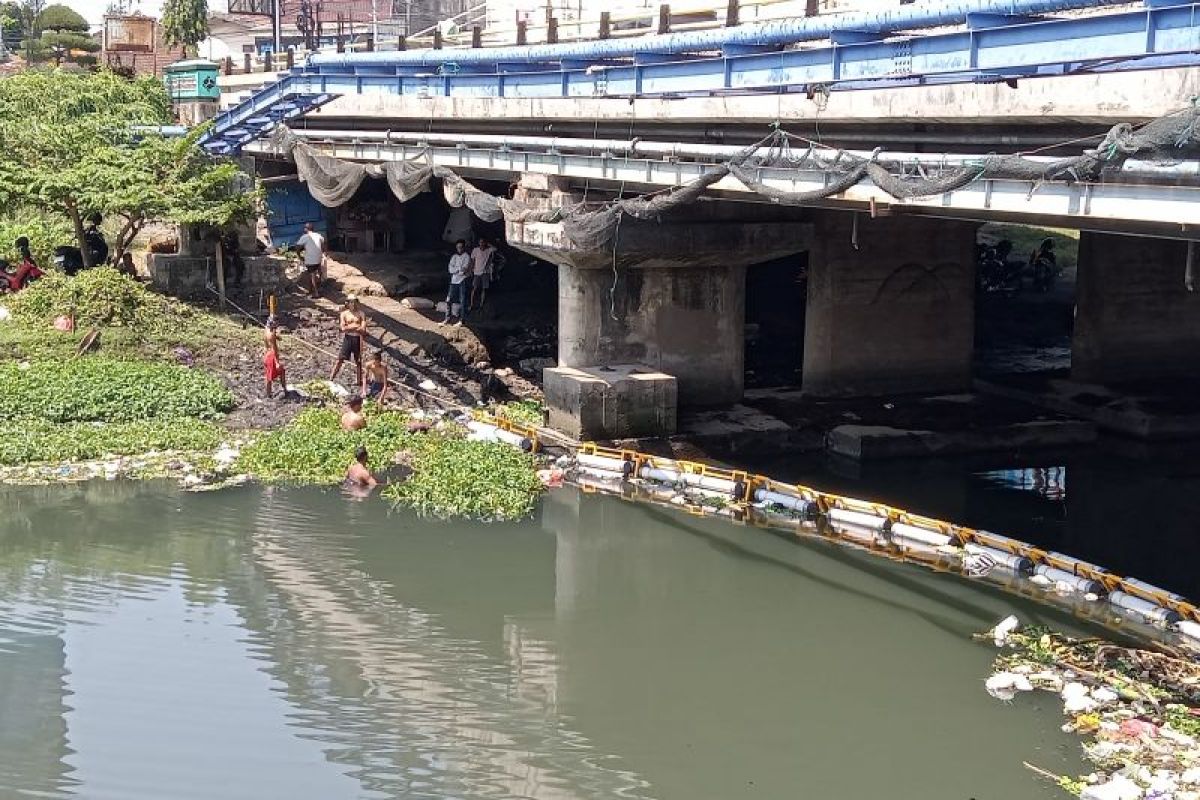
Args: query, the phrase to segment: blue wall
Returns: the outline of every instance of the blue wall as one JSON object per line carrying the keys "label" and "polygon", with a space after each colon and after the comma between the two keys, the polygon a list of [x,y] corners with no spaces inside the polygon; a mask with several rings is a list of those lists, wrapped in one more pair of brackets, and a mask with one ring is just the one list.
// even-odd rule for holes
{"label": "blue wall", "polygon": [[302,235],[305,224],[311,222],[318,231],[328,236],[329,224],[329,210],[320,204],[309,192],[302,182],[297,180],[272,184],[267,188],[268,226],[275,246],[291,245]]}

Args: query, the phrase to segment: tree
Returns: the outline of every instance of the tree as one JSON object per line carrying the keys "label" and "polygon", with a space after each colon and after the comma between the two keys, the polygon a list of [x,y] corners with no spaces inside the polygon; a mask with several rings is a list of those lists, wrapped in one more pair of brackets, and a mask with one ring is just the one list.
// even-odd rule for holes
{"label": "tree", "polygon": [[196,144],[203,130],[198,128],[185,137],[165,138],[152,129],[172,122],[169,98],[161,82],[150,77],[129,81],[104,70],[94,73],[69,73],[53,70],[22,72],[0,82],[0,206],[61,214],[69,221],[85,259],[91,257],[84,241],[84,221],[94,211],[123,221],[111,251],[118,259],[145,225],[154,220],[223,226],[253,218],[260,198],[249,179],[231,162],[214,162]]}
{"label": "tree", "polygon": [[164,4],[161,23],[165,42],[169,45],[182,45],[189,54],[194,54],[196,45],[208,37],[208,15],[207,0],[167,0]]}
{"label": "tree", "polygon": [[41,29],[37,26],[37,22],[46,5],[46,0],[21,0],[19,7],[19,14],[22,30],[22,36],[26,51],[26,60],[32,62],[34,59],[35,43]]}
{"label": "tree", "polygon": [[89,55],[99,50],[101,46],[89,34],[89,24],[81,15],[64,5],[57,4],[44,7],[36,17],[35,28],[40,34],[36,40],[27,43],[27,60],[52,59],[57,66],[67,60],[82,64],[94,63],[95,58]]}
{"label": "tree", "polygon": [[67,6],[59,4],[45,6],[36,17],[36,28],[37,32],[50,31],[69,31],[87,34],[91,28],[85,18]]}
{"label": "tree", "polygon": [[24,39],[21,8],[19,4],[10,0],[9,2],[0,2],[0,37],[4,45],[0,50],[17,50]]}

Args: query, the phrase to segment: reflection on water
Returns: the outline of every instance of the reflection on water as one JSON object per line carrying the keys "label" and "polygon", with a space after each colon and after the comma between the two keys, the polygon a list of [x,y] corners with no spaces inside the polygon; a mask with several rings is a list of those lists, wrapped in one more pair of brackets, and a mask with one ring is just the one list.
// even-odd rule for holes
{"label": "reflection on water", "polygon": [[1104,439],[1099,447],[1063,452],[1037,451],[864,464],[816,458],[767,460],[735,464],[782,480],[809,484],[831,491],[890,503],[908,510],[1015,537],[1044,548],[1065,553],[1200,600],[1200,576],[1193,566],[1200,561],[1200,537],[1196,536],[1196,520],[1200,518],[1200,442],[1150,446],[1119,439]]}
{"label": "reflection on water", "polygon": [[975,474],[975,478],[1009,490],[1029,492],[1047,500],[1062,501],[1066,499],[1066,466],[1052,466],[1050,467],[1033,467],[984,471]]}
{"label": "reflection on water", "polygon": [[509,525],[438,524],[388,512],[385,503],[348,503],[335,491],[248,488],[194,496],[151,484],[104,483],[0,492],[0,797],[175,798],[702,798],[819,796],[913,798],[1054,797],[1025,774],[1022,759],[1056,771],[1077,771],[1076,741],[1060,732],[1056,704],[1027,697],[1013,707],[996,704],[981,689],[993,653],[968,638],[1008,612],[1072,629],[1071,620],[983,587],[816,543],[796,543],[766,533],[566,490],[549,495],[535,520]]}

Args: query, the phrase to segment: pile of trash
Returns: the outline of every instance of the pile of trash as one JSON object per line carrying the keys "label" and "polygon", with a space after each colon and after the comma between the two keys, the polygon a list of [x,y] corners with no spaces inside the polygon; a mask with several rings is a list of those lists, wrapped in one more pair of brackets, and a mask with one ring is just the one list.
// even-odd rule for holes
{"label": "pile of trash", "polygon": [[1087,736],[1083,755],[1097,768],[1093,773],[1077,778],[1056,775],[1027,763],[1027,767],[1084,800],[1200,800],[1200,664],[1190,658],[1118,645],[1099,639],[1077,640],[1036,627],[1022,628],[1012,615],[980,638],[990,639],[1004,651],[996,659],[992,676],[986,682],[986,689],[994,698],[1009,701],[1020,692],[1039,690],[1060,694],[1067,719],[1062,730]]}

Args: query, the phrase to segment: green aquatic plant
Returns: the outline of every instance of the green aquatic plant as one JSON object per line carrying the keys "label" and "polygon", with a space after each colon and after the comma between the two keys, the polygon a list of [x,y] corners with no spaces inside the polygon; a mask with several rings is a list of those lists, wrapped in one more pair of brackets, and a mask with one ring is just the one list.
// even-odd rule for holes
{"label": "green aquatic plant", "polygon": [[527,399],[502,404],[498,408],[498,414],[516,423],[533,427],[537,427],[543,425],[543,405],[540,401]]}
{"label": "green aquatic plant", "polygon": [[261,480],[329,483],[342,480],[358,446],[367,447],[373,469],[380,469],[392,462],[397,454],[416,444],[419,437],[408,432],[406,415],[396,412],[384,412],[371,415],[366,430],[347,432],[340,428],[338,411],[328,408],[310,408],[303,411],[285,427],[260,436],[241,451],[236,468]]}
{"label": "green aquatic plant", "polygon": [[503,520],[516,519],[530,514],[542,489],[533,457],[507,445],[467,440],[463,429],[457,427],[420,434],[409,431],[406,414],[386,411],[368,414],[367,429],[351,432],[340,430],[338,411],[326,407],[303,410],[287,427],[260,436],[243,449],[234,468],[265,481],[330,483],[342,480],[358,446],[367,447],[372,470],[381,471],[402,460],[413,470],[408,480],[388,485],[382,494],[389,499],[427,516]]}
{"label": "green aquatic plant", "polygon": [[0,362],[0,415],[6,418],[31,417],[52,422],[124,422],[161,418],[185,418],[212,419],[233,408],[234,398],[228,389],[216,378],[201,371],[170,364],[118,360],[101,357],[89,357],[61,362],[36,361],[20,364],[13,362]]}
{"label": "green aquatic plant", "polygon": [[100,458],[112,455],[138,455],[154,451],[211,451],[222,442],[223,432],[213,423],[195,419],[143,420],[133,422],[56,424],[42,420],[27,418],[9,422],[0,431],[0,465],[10,466],[42,462],[75,462]]}
{"label": "green aquatic plant", "polygon": [[405,482],[388,486],[383,495],[426,516],[471,518],[486,520],[513,520],[529,515],[533,510],[542,488],[532,456],[507,445],[435,435],[427,445],[414,453],[413,475]]}

